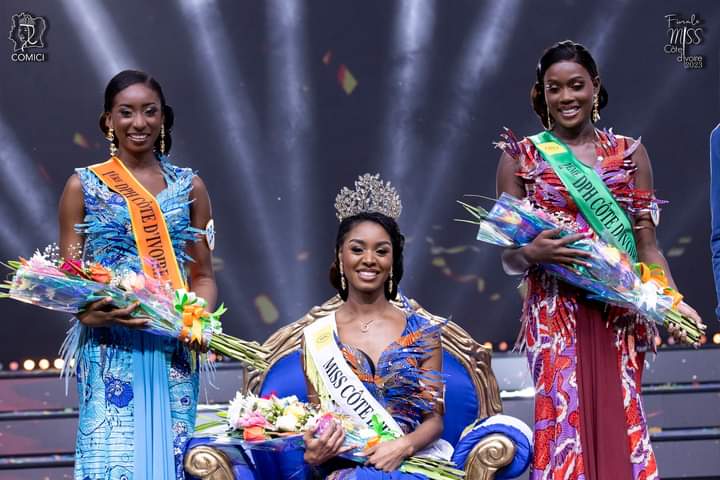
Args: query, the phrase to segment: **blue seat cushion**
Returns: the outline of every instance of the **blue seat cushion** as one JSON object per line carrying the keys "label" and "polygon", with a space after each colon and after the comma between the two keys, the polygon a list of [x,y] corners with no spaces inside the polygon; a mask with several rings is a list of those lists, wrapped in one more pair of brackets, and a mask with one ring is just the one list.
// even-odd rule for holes
{"label": "blue seat cushion", "polygon": [[300,351],[294,351],[289,354],[276,361],[267,373],[259,393],[260,396],[266,396],[272,393],[279,397],[296,395],[300,401],[307,402],[307,387],[303,368],[303,364]]}
{"label": "blue seat cushion", "polygon": [[465,428],[477,419],[478,401],[475,386],[466,369],[455,357],[446,351],[443,351],[443,371],[446,383],[445,402],[444,429],[442,437],[452,445],[456,444]]}

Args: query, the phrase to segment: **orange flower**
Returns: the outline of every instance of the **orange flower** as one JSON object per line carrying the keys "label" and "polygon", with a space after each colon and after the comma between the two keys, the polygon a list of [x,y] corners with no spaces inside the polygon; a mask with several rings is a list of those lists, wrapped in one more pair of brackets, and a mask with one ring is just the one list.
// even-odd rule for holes
{"label": "orange flower", "polygon": [[243,430],[243,439],[246,441],[259,441],[264,440],[267,438],[265,434],[265,429],[260,426],[251,426],[253,427],[248,427]]}
{"label": "orange flower", "polygon": [[92,264],[88,269],[89,275],[91,280],[101,283],[110,283],[112,275],[110,271],[104,267],[98,264]]}
{"label": "orange flower", "polygon": [[381,440],[381,436],[375,436],[367,441],[366,446],[365,444],[365,449],[368,450],[373,447],[379,444]]}

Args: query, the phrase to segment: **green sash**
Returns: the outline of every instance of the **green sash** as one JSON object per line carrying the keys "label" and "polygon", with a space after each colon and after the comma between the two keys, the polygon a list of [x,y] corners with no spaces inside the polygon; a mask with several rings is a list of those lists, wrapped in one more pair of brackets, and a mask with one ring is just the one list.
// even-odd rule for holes
{"label": "green sash", "polygon": [[577,205],[580,212],[598,235],[607,232],[615,242],[617,246],[621,248],[631,257],[633,261],[637,263],[637,251],[631,222],[627,214],[617,202],[603,181],[594,170],[577,159],[568,147],[550,132],[545,131],[529,138],[560,179]]}

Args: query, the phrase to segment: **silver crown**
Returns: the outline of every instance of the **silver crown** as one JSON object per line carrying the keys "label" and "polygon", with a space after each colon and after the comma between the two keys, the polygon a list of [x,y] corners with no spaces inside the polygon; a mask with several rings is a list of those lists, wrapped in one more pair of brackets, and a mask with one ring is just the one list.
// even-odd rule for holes
{"label": "silver crown", "polygon": [[354,182],[355,190],[344,187],[336,197],[335,203],[336,215],[339,221],[362,212],[377,212],[397,220],[402,210],[402,204],[399,196],[395,188],[391,186],[390,182],[383,182],[378,174],[372,175],[368,173],[362,175]]}

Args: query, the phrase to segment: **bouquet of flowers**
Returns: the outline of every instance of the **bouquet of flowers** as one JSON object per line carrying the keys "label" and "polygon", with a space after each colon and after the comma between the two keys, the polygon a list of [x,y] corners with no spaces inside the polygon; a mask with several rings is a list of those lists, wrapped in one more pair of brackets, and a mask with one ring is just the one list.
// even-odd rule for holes
{"label": "bouquet of flowers", "polygon": [[[340,456],[363,464],[367,458],[358,454],[380,442],[396,438],[376,416],[372,418],[372,429],[366,425],[357,423],[348,416],[336,411],[323,411],[318,407],[310,403],[300,402],[296,396],[278,398],[275,394],[263,399],[252,394],[244,395],[238,392],[230,403],[227,411],[221,411],[216,414],[221,418],[196,426],[196,432],[203,432],[214,427],[227,426],[225,435],[231,439],[242,439],[242,445],[249,449],[280,451],[293,448],[300,448],[304,445],[303,433],[309,429],[316,436],[321,436],[335,421],[341,425],[345,433],[344,447],[353,448]],[[464,478],[464,471],[456,469],[453,463],[424,457],[417,456],[408,458],[401,466],[400,470],[407,473],[419,473],[435,480],[460,480]]]}
{"label": "bouquet of flowers", "polygon": [[89,303],[109,297],[115,307],[122,308],[138,303],[133,315],[150,319],[143,330],[156,335],[175,338],[241,361],[256,369],[265,369],[267,352],[256,342],[245,341],[223,333],[220,318],[227,309],[222,305],[213,312],[207,312],[205,300],[183,289],[173,290],[171,286],[146,275],[132,271],[116,272],[96,263],[88,263],[77,260],[64,260],[59,257],[56,246],[49,246],[42,253],[38,251],[28,260],[21,258],[17,261],[10,261],[5,265],[14,271],[12,279],[0,285],[7,293],[0,294],[0,297],[10,298],[51,310],[76,314],[83,311]]}
{"label": "bouquet of flowers", "polygon": [[[576,265],[544,264],[543,268],[570,284],[588,291],[591,298],[632,310],[656,323],[677,328],[684,333],[689,343],[698,343],[703,332],[700,327],[690,318],[676,310],[683,296],[670,287],[661,267],[653,264],[634,263],[626,253],[615,245],[609,236],[602,235],[596,239],[582,239],[567,246],[592,253],[590,258],[582,259],[591,266]],[[507,247],[521,247],[528,244],[543,230],[562,228],[561,237],[578,233],[569,229],[543,210],[534,207],[526,200],[520,200],[503,192],[490,211],[462,202],[458,202],[476,219],[468,222],[479,225],[478,240],[495,245]]]}

